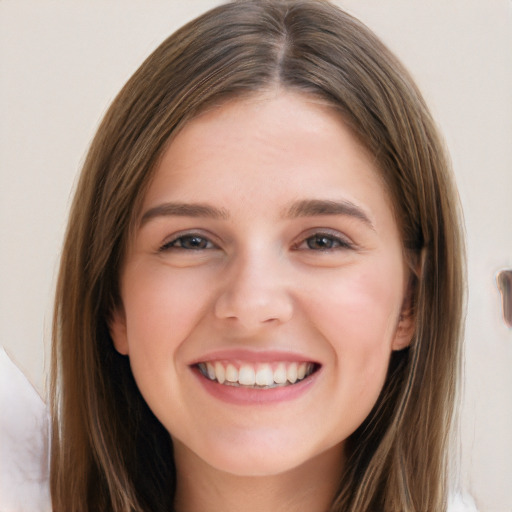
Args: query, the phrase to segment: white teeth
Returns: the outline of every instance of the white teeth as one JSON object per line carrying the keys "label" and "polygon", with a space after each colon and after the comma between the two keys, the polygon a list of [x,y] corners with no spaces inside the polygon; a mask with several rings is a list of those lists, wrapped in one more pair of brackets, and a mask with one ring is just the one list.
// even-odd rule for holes
{"label": "white teeth", "polygon": [[227,381],[234,383],[238,381],[238,377],[239,377],[237,368],[231,364],[228,364],[226,370],[225,376]]}
{"label": "white teeth", "polygon": [[279,363],[275,370],[274,369],[273,379],[276,384],[282,384],[286,383],[287,379],[287,376],[286,367],[284,363]]}
{"label": "white teeth", "polygon": [[265,364],[259,366],[258,370],[255,376],[256,384],[260,386],[270,386],[274,384],[274,374],[269,364]]}
{"label": "white teeth", "polygon": [[254,386],[256,383],[256,379],[255,372],[253,367],[248,365],[242,365],[239,371],[238,382],[243,385],[250,386]]}
{"label": "white teeth", "polygon": [[224,383],[226,379],[224,366],[219,362],[215,362],[215,372],[217,380],[220,384]]}
{"label": "white teeth", "polygon": [[297,367],[297,363],[293,363],[288,366],[287,373],[287,380],[292,384],[296,382],[297,380],[297,372],[298,374]]}
{"label": "white teeth", "polygon": [[212,364],[208,362],[206,365],[208,377],[212,380],[214,380],[216,377],[216,373],[215,369]]}
{"label": "white teeth", "polygon": [[302,380],[313,372],[314,368],[314,364],[303,362],[299,363],[295,362],[280,362],[276,364],[262,363],[256,364],[244,363],[238,368],[233,364],[229,363],[225,366],[221,361],[213,362],[199,363],[199,368],[204,375],[211,380],[228,385],[266,388],[278,386],[290,385]]}

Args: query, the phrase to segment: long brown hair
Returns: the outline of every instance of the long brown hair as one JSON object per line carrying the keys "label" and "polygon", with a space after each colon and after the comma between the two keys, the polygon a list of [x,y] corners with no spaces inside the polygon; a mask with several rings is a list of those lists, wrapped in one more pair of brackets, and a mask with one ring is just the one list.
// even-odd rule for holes
{"label": "long brown hair", "polygon": [[448,441],[457,391],[463,300],[463,247],[457,198],[444,148],[424,101],[406,70],[366,26],[326,1],[243,0],[215,8],[180,29],[157,48],[122,89],[105,116],[89,150],[74,199],[63,250],[55,303],[51,385],[53,423],[51,486],[54,511],[172,511],[175,474],[170,436],[144,403],[132,376],[127,358],[115,352],[108,330],[109,313],[119,304],[119,273],[131,227],[156,165],[173,133],[199,112],[234,97],[253,93],[277,86],[313,95],[335,108],[374,157],[386,185],[403,240],[404,252],[414,271],[413,312],[417,323],[411,347],[393,354],[383,391],[371,414],[347,442],[348,462],[330,511],[440,511],[446,509]]}

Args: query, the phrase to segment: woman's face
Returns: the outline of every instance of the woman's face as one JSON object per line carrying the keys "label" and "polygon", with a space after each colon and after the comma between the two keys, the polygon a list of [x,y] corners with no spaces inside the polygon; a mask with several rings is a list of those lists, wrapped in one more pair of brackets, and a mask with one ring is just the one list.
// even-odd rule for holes
{"label": "woman's face", "polygon": [[374,405],[383,386],[391,352],[408,345],[413,327],[411,318],[399,319],[406,295],[408,275],[397,225],[373,158],[362,148],[336,113],[308,97],[283,91],[231,102],[207,112],[187,124],[166,150],[145,198],[140,221],[121,273],[121,305],[109,325],[118,352],[128,355],[136,382],[149,406],[173,438],[177,463],[192,457],[214,468],[240,475],[270,475],[296,468],[322,454],[340,458],[345,439],[361,424]]}

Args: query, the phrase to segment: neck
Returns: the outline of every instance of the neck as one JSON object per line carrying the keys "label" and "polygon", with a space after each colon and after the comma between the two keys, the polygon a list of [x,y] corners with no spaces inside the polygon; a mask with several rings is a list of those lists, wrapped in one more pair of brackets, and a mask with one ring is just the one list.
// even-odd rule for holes
{"label": "neck", "polygon": [[[177,471],[177,484],[175,506],[176,512],[233,512],[243,510],[247,512],[259,512],[270,509],[274,512],[327,512],[338,488],[343,466],[343,449],[338,446],[306,462],[300,466],[280,474],[267,476],[240,476],[217,470],[178,443],[175,447],[175,456]],[[184,456],[178,456],[184,452],[189,452]]]}

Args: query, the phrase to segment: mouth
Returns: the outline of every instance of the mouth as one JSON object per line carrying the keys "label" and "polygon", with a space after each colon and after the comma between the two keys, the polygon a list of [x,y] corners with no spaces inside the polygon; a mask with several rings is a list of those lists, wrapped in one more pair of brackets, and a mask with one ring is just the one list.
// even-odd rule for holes
{"label": "mouth", "polygon": [[319,369],[319,364],[312,362],[288,362],[282,361],[273,363],[263,362],[255,362],[205,361],[194,365],[203,376],[209,380],[224,386],[236,387],[254,389],[271,389],[292,386],[306,379]]}

